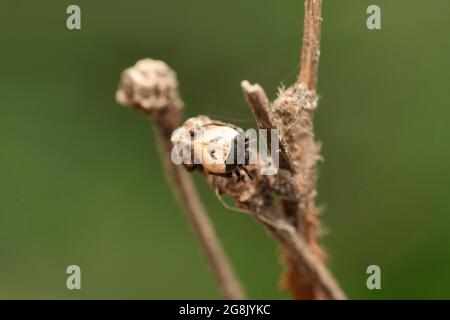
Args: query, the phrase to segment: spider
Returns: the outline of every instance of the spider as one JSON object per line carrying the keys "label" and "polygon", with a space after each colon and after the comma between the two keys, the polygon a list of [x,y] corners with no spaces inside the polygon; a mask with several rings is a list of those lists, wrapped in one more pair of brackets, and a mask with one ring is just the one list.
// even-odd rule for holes
{"label": "spider", "polygon": [[190,136],[189,139],[184,138],[176,130],[172,136],[172,142],[187,144],[191,153],[191,164],[185,164],[189,171],[201,168],[208,174],[225,177],[231,177],[236,176],[238,181],[244,180],[245,175],[252,179],[253,177],[247,168],[250,158],[250,152],[249,148],[250,140],[242,131],[240,128],[217,121],[210,121],[197,125],[189,131]]}

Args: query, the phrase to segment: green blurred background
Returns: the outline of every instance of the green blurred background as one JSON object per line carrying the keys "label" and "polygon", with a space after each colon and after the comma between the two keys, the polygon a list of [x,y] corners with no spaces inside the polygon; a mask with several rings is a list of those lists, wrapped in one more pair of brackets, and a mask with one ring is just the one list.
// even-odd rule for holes
{"label": "green blurred background", "polygon": [[[244,79],[262,84],[273,99],[280,83],[290,84],[295,80],[298,69],[303,10],[302,0],[189,1],[137,0],[121,1],[38,1],[2,0],[0,13],[0,298],[220,298],[198,242],[165,180],[150,124],[144,116],[116,105],[114,96],[121,71],[143,57],[163,59],[177,71],[188,117],[201,113],[248,128],[255,126],[238,84]],[[319,202],[326,206],[322,220],[329,232],[322,242],[330,254],[329,265],[350,298],[450,298],[450,147],[450,108],[448,95],[450,80],[450,4],[449,0],[411,1],[325,0],[319,84],[320,104],[315,121],[318,140],[322,140],[325,161],[320,165]],[[288,298],[277,286],[282,267],[275,243],[251,218],[224,209],[200,177],[195,177],[219,234],[251,298]],[[369,291],[366,287],[366,267],[372,263],[382,267],[382,291]],[[66,6],[75,3],[82,8],[82,31],[66,30]],[[67,265],[78,264],[82,271],[82,291],[69,291],[65,287]],[[367,5],[379,4],[382,11],[382,30],[370,32],[366,27]]]}

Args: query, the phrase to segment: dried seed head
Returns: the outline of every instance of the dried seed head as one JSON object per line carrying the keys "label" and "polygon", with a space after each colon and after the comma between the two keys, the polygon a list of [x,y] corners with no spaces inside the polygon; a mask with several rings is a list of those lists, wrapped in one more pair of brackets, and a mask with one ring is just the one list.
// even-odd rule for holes
{"label": "dried seed head", "polygon": [[116,93],[116,99],[119,104],[129,107],[135,107],[143,110],[144,112],[149,113],[172,110],[178,110],[182,108],[182,102],[179,97],[178,92],[178,83],[176,74],[164,61],[154,60],[148,58],[138,61],[134,66],[123,71],[118,89]]}

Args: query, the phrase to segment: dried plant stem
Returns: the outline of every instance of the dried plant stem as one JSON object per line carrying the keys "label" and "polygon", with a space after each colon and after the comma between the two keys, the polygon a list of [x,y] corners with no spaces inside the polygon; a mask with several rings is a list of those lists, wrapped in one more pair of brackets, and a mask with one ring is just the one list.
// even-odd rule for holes
{"label": "dried plant stem", "polygon": [[[315,141],[313,126],[313,114],[317,104],[316,88],[318,75],[318,69],[320,54],[321,18],[322,0],[304,0],[304,24],[301,57],[300,62],[300,72],[297,84],[292,90],[288,90],[273,104],[281,111],[292,106],[289,100],[297,96],[297,105],[306,108],[306,112],[297,124],[285,138],[285,144],[289,145],[291,151],[287,155],[296,183],[300,197],[298,201],[284,201],[285,214],[289,216],[295,216],[297,230],[305,239],[306,243],[318,261],[324,261],[326,256],[318,242],[320,230],[320,222],[317,217],[319,210],[314,202],[317,194],[316,185],[316,164],[320,157],[320,144]],[[292,289],[294,297],[301,299],[316,299],[327,298],[327,293],[320,289],[314,280],[305,278],[303,273],[291,267],[287,272],[285,278],[285,284]],[[287,261],[292,263],[292,255],[287,255]],[[288,112],[282,116],[289,120]],[[342,292],[341,299],[346,297]]]}
{"label": "dried plant stem", "polygon": [[299,81],[305,85],[308,90],[315,90],[318,76],[318,68],[320,53],[320,44],[321,26],[322,18],[321,14],[322,8],[322,0],[305,0],[304,5],[304,28],[302,44],[302,51],[301,55]]}
{"label": "dried plant stem", "polygon": [[190,175],[180,166],[175,165],[171,158],[172,145],[171,140],[172,132],[180,125],[183,103],[179,96],[178,89],[178,81],[175,73],[165,62],[148,58],[139,61],[133,66],[123,71],[116,95],[116,99],[119,104],[142,111],[152,120],[161,150],[162,159],[173,188],[181,201],[206,254],[209,263],[212,269],[221,291],[227,299],[245,299],[245,295],[238,280],[217,236],[213,226],[203,206]]}
{"label": "dried plant stem", "polygon": [[347,298],[332,275],[322,262],[317,259],[314,254],[309,248],[303,237],[299,235],[295,228],[282,219],[278,220],[274,225],[268,225],[265,219],[261,219],[258,215],[257,218],[261,223],[265,224],[268,230],[283,246],[293,261],[297,272],[300,274],[306,275],[324,294],[327,299],[343,300]]}
{"label": "dried plant stem", "polygon": [[180,199],[181,204],[184,206],[190,221],[199,239],[204,250],[221,292],[228,299],[238,300],[246,298],[245,294],[235,273],[224,251],[216,233],[196,190],[195,186],[189,173],[181,166],[174,165],[170,157],[172,146],[170,139],[171,130],[166,126],[167,122],[155,121],[156,126],[155,130],[160,144],[161,152],[167,173],[171,180],[174,191]]}

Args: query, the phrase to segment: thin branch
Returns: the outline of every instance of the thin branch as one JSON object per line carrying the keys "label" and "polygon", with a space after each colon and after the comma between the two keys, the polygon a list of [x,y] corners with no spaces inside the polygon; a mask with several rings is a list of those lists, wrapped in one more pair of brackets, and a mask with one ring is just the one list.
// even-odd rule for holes
{"label": "thin branch", "polygon": [[240,284],[216,234],[213,226],[199,197],[191,177],[182,166],[174,165],[170,157],[172,146],[168,132],[165,127],[160,125],[156,122],[156,130],[159,137],[159,141],[162,151],[163,162],[170,177],[172,182],[172,186],[179,198],[188,216],[206,254],[210,265],[213,271],[221,292],[229,299],[246,299],[245,295]]}
{"label": "thin branch", "polygon": [[[258,84],[251,84],[249,81],[245,80],[241,82],[241,86],[245,98],[255,118],[258,125],[259,129],[272,129],[277,127],[277,126],[273,118],[272,112],[270,108],[270,103],[268,98],[263,88]],[[280,167],[282,168],[291,170],[292,167],[288,160],[285,156],[287,152],[286,147],[283,143],[280,146]],[[272,149],[271,148],[270,143],[270,138],[266,140],[268,150]]]}
{"label": "thin branch", "polygon": [[269,100],[263,88],[258,84],[250,84],[250,81],[245,80],[241,82],[241,86],[245,97],[253,113],[258,125],[262,129],[270,129],[276,127],[272,120],[270,108],[269,104]]}
{"label": "thin branch", "polygon": [[116,93],[116,99],[119,104],[145,112],[154,123],[156,133],[161,149],[161,155],[174,189],[186,211],[194,230],[197,235],[206,254],[207,258],[218,284],[220,290],[227,299],[245,299],[245,294],[236,275],[227,257],[197,192],[191,177],[183,168],[174,164],[171,159],[172,144],[170,139],[173,131],[180,125],[181,111],[183,104],[178,95],[178,83],[175,72],[163,62],[150,59],[144,59],[137,62],[135,66],[127,69],[122,73],[121,83]]}
{"label": "thin branch", "polygon": [[320,46],[321,26],[322,18],[321,14],[322,6],[322,0],[305,0],[304,5],[304,28],[300,66],[300,70],[299,81],[305,85],[308,90],[315,90],[318,76],[318,68],[320,53]]}
{"label": "thin branch", "polygon": [[347,298],[344,293],[333,276],[321,261],[319,261],[310,249],[304,239],[298,233],[294,227],[281,219],[272,224],[268,224],[266,219],[261,219],[261,215],[256,217],[261,223],[265,224],[269,232],[282,243],[294,261],[298,272],[307,276],[318,286],[328,299],[343,300]]}

